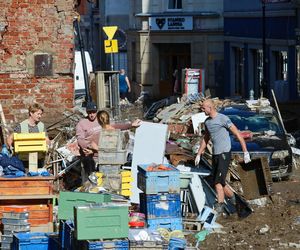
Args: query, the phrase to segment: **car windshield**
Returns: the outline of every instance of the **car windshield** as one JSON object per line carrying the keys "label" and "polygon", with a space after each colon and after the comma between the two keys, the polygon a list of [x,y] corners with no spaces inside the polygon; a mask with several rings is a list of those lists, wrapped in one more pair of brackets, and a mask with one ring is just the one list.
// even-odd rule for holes
{"label": "car windshield", "polygon": [[251,112],[244,112],[246,113],[232,114],[228,115],[228,116],[235,125],[240,131],[243,131],[248,130],[252,132],[257,132],[262,133],[266,131],[270,131],[270,130],[275,132],[275,134],[283,134],[284,132],[281,125],[278,120],[277,117],[272,114],[259,114]]}

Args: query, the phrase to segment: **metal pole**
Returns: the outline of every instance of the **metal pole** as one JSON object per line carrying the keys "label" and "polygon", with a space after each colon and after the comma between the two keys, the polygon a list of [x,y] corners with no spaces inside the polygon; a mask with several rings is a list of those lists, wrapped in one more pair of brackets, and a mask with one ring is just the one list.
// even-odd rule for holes
{"label": "metal pole", "polygon": [[272,88],[271,91],[275,104],[279,118],[281,124],[283,128],[285,133],[287,134],[287,132],[285,128],[284,123],[282,118],[281,113],[279,109],[276,97],[274,92]]}
{"label": "metal pole", "polygon": [[82,36],[80,30],[79,20],[77,19],[75,19],[75,30],[76,28],[78,38],[81,55],[82,64],[83,70],[84,79],[85,87],[86,101],[89,102],[91,101],[91,98],[89,88],[88,75],[86,62],[84,48],[84,44],[82,38]]}
{"label": "metal pole", "polygon": [[110,53],[111,61],[111,71],[114,71],[114,64],[113,59],[113,55],[114,54]]}
{"label": "metal pole", "polygon": [[266,7],[265,0],[262,0],[262,40],[263,58],[263,76],[260,88],[261,96],[261,97],[266,96],[267,96],[267,68],[268,66],[266,50],[266,24],[265,7]]}

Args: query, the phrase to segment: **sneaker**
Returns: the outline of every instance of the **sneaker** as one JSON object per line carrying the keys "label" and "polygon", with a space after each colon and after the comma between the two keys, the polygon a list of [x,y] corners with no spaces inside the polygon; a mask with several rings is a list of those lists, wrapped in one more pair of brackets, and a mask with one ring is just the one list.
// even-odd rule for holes
{"label": "sneaker", "polygon": [[223,213],[224,209],[224,203],[216,203],[214,208],[217,213],[219,214]]}

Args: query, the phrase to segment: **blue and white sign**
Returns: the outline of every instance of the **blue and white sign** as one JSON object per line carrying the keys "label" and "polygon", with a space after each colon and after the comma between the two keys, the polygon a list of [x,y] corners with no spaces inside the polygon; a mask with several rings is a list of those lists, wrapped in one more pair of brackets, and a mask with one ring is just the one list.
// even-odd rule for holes
{"label": "blue and white sign", "polygon": [[193,30],[193,17],[191,16],[163,16],[159,17],[150,17],[149,20],[150,30],[161,31],[176,31],[189,30]]}

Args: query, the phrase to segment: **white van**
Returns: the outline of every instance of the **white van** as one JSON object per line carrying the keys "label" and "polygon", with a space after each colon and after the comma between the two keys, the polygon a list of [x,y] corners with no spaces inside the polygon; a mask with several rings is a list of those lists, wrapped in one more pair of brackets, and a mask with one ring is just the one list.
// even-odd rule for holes
{"label": "white van", "polygon": [[[74,80],[75,98],[85,95],[85,87],[83,70],[81,56],[81,52],[79,51],[75,51],[75,65]],[[93,73],[93,69],[91,60],[90,55],[88,51],[85,51],[85,56],[87,68],[87,70],[88,76],[92,71]]]}

